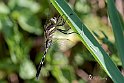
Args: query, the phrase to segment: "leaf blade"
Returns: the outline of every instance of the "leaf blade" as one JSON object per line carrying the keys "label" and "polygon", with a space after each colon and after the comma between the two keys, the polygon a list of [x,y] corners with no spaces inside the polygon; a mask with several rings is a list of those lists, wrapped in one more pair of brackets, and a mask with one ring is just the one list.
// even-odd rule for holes
{"label": "leaf blade", "polygon": [[[54,6],[58,11],[68,22],[67,22],[73,30],[77,32],[80,35],[78,35],[80,39],[82,42],[91,53],[97,61],[103,68],[112,80],[116,83],[122,83],[124,80],[124,79],[117,67],[115,65],[107,54],[98,43],[96,40],[89,31],[85,25],[81,23],[80,19],[78,17],[70,8],[64,1],[65,0],[50,0]],[[69,19],[66,19],[67,18]]]}

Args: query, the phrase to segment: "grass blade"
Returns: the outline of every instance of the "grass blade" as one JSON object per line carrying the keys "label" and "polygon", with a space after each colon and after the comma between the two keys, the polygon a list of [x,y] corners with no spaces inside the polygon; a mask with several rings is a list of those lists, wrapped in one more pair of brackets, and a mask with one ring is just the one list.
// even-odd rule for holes
{"label": "grass blade", "polygon": [[115,38],[116,45],[118,52],[120,58],[122,62],[122,66],[124,69],[124,50],[123,52],[124,46],[124,42],[123,29],[124,26],[123,25],[122,18],[121,20],[118,12],[116,8],[113,0],[107,0],[108,8],[108,12],[111,24],[112,24],[112,26]]}
{"label": "grass blade", "polygon": [[67,22],[72,29],[79,34],[80,35],[78,35],[80,39],[82,42],[91,53],[97,61],[109,76],[115,83],[123,83],[124,81],[124,79],[117,67],[115,65],[107,54],[102,48],[96,40],[92,35],[87,28],[80,20],[77,16],[71,9],[64,0],[50,0],[54,6],[63,17],[64,18],[68,21]]}

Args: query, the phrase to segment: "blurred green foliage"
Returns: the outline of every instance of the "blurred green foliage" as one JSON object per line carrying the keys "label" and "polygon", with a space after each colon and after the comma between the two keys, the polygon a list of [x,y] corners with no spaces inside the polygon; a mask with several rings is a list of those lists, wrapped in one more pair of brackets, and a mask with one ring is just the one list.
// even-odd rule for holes
{"label": "blurred green foliage", "polygon": [[[47,17],[54,16],[53,14],[58,15],[57,11],[55,9],[51,8],[53,6],[46,0],[1,0],[0,3],[0,83],[54,83],[83,83],[87,82],[88,78],[88,75],[92,74],[91,75],[101,76],[104,78],[101,80],[105,80],[106,76],[104,72],[98,65],[95,61],[92,56],[89,52],[84,46],[77,38],[69,36],[75,43],[73,44],[67,49],[63,51],[62,52],[61,47],[57,42],[57,41],[53,44],[52,45],[47,54],[46,60],[41,72],[41,76],[39,80],[35,80],[36,69],[38,65],[43,54],[44,46],[43,27],[46,21],[45,20],[49,18]],[[118,57],[116,56],[117,54],[116,49],[114,46],[114,41],[112,32],[110,28],[108,25],[101,21],[102,16],[107,17],[105,12],[106,8],[106,4],[103,8],[96,7],[99,5],[96,3],[92,4],[92,1],[88,0],[70,0],[69,3],[70,5],[82,20],[83,21],[85,22],[88,27],[90,27],[91,31],[94,31],[95,36],[100,40],[101,45],[106,45],[110,48],[105,48],[106,51],[113,57]],[[117,65],[121,65],[119,59],[117,58],[113,58],[114,61],[118,62]],[[74,1],[74,3],[72,2],[70,1]],[[100,11],[100,13],[96,12]],[[100,32],[103,31],[102,33]]]}

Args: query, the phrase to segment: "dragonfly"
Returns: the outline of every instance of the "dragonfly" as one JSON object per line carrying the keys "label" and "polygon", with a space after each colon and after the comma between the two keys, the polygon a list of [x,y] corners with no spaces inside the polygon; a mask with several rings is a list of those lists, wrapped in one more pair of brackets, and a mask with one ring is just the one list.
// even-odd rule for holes
{"label": "dragonfly", "polygon": [[36,77],[38,80],[40,73],[41,69],[43,66],[47,52],[52,43],[53,35],[56,31],[58,31],[64,34],[71,34],[76,32],[69,32],[71,33],[67,32],[70,28],[63,30],[58,28],[59,26],[63,26],[66,22],[67,21],[63,20],[62,16],[58,16],[60,17],[55,17],[51,18],[48,22],[44,27],[44,31],[45,43],[45,50],[42,58],[41,59],[40,63],[37,70]]}

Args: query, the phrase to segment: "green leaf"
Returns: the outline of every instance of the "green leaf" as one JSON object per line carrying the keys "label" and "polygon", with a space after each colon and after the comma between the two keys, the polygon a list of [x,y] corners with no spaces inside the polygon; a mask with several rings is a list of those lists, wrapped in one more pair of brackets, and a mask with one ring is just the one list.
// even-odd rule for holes
{"label": "green leaf", "polygon": [[69,80],[63,76],[63,74],[61,70],[58,66],[53,66],[53,68],[52,75],[57,79],[58,83],[69,83]]}
{"label": "green leaf", "polygon": [[40,21],[38,20],[39,19],[34,16],[29,15],[31,16],[24,15],[26,16],[21,15],[18,19],[18,21],[22,29],[24,29],[24,30],[29,32],[32,33],[39,35],[43,32],[42,31],[40,28]]}
{"label": "green leaf", "polygon": [[40,8],[40,4],[39,4],[32,0],[18,0],[17,2],[18,6],[22,7],[27,8],[33,13],[37,13],[38,12]]}
{"label": "green leaf", "polygon": [[123,51],[124,47],[124,42],[123,29],[124,26],[122,21],[124,20],[120,19],[119,13],[118,12],[115,6],[114,1],[115,0],[107,0],[108,8],[108,12],[111,24],[112,24],[113,32],[114,32],[115,40],[117,48],[118,53],[120,58],[122,62],[122,66],[124,69],[124,49]]}
{"label": "green leaf", "polygon": [[22,9],[27,9],[27,11],[31,11],[33,13],[37,13],[40,9],[40,4],[36,3],[36,1],[30,0],[9,0],[8,3],[9,8],[13,10],[13,9],[16,10],[17,8],[17,11],[24,10]]}
{"label": "green leaf", "polygon": [[71,83],[75,80],[74,77],[75,79],[74,72],[71,67],[68,66],[68,67],[63,68],[62,71],[63,75],[67,80],[68,78],[69,83]]}
{"label": "green leaf", "polygon": [[63,17],[70,26],[75,32],[77,32],[79,37],[82,42],[90,52],[97,61],[105,71],[112,80],[116,83],[122,83],[124,82],[124,78],[117,67],[116,66],[112,61],[105,51],[103,49],[96,40],[93,36],[89,31],[86,26],[82,23],[78,17],[71,9],[64,0],[50,0],[54,6]]}
{"label": "green leaf", "polygon": [[0,14],[9,14],[10,10],[9,9],[4,3],[0,2]]}
{"label": "green leaf", "polygon": [[8,4],[11,9],[11,12],[10,17],[11,15],[12,19],[17,20],[22,29],[30,33],[37,34],[35,35],[40,35],[42,33],[40,20],[36,15],[37,12],[38,14],[40,7],[40,5],[34,1],[30,0],[12,0],[11,2],[10,0]]}
{"label": "green leaf", "polygon": [[20,66],[20,69],[19,74],[21,78],[26,79],[31,79],[35,77],[36,71],[35,67],[31,61],[26,59],[27,60],[24,60]]}

